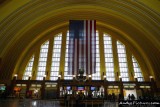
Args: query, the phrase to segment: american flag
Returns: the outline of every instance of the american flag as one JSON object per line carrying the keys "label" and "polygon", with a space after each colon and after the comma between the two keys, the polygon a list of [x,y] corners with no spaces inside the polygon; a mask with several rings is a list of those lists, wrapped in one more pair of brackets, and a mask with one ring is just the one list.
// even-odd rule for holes
{"label": "american flag", "polygon": [[69,23],[69,39],[68,56],[68,74],[71,75],[77,75],[79,69],[84,69],[86,75],[87,73],[87,75],[97,72],[95,71],[96,65],[96,21],[94,20],[70,20]]}

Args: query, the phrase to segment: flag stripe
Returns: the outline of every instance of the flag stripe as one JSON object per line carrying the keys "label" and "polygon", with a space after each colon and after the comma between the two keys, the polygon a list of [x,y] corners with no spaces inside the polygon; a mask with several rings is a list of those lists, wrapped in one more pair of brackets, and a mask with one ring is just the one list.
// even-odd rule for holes
{"label": "flag stripe", "polygon": [[[93,55],[94,51],[94,41],[93,43],[94,37],[94,32],[93,34],[94,29],[94,20],[92,20],[92,27],[91,25],[92,29],[91,33],[93,33],[91,34],[92,38],[91,40],[92,44],[91,42],[92,48],[91,47],[92,54],[91,52],[92,57],[90,58],[92,58],[91,62],[92,64],[91,68],[92,68],[91,72],[93,73],[95,71],[92,70],[94,70],[93,66],[94,68],[94,62],[93,64],[94,60],[94,53]],[[93,72],[92,72],[92,71],[93,71]]]}
{"label": "flag stripe", "polygon": [[95,63],[96,54],[95,56],[96,48],[96,44],[95,46],[96,42],[95,39],[96,41],[96,36],[95,32],[96,30],[94,26],[95,26],[95,21],[93,19],[92,24],[92,37],[93,35],[92,42],[92,47],[93,45],[92,52],[92,56],[93,54],[92,59],[92,68],[93,72],[91,73],[95,73],[95,69],[96,61]]}
{"label": "flag stripe", "polygon": [[[82,42],[81,44],[82,40],[80,38],[79,40],[79,50],[78,48],[79,52],[77,53],[81,53],[79,55],[79,59],[78,57],[79,61],[77,62],[82,62]],[[82,64],[81,66],[82,63],[78,63],[79,67],[77,68],[82,68]]]}
{"label": "flag stripe", "polygon": [[75,45],[74,48],[74,72],[76,73],[74,73],[76,76],[77,64],[77,39],[75,39],[74,44]]}
{"label": "flag stripe", "polygon": [[83,40],[84,44],[84,47],[83,45],[84,48],[83,47],[84,50],[83,55],[84,53],[84,60],[83,58],[84,62],[84,69],[86,74],[87,74],[86,61],[87,63],[86,58],[86,21],[84,21],[84,42]]}
{"label": "flag stripe", "polygon": [[92,26],[92,19],[90,22],[90,49],[89,47],[90,53],[90,74],[92,74],[92,29],[93,31]]}
{"label": "flag stripe", "polygon": [[79,54],[79,44],[80,46],[79,41],[81,39],[77,39],[77,61],[76,65],[77,63],[76,74],[78,74],[78,72],[77,72],[79,68],[79,57],[80,59]]}
{"label": "flag stripe", "polygon": [[94,73],[96,73],[96,21],[94,19],[94,32],[93,30],[94,34],[94,52],[95,50],[94,55],[94,65],[95,63],[94,68]]}
{"label": "flag stripe", "polygon": [[87,46],[88,50],[87,48],[88,52],[88,74],[90,74],[90,21],[88,21],[88,48]]}
{"label": "flag stripe", "polygon": [[86,47],[86,72],[88,76],[88,21],[86,21],[86,45],[85,43]]}

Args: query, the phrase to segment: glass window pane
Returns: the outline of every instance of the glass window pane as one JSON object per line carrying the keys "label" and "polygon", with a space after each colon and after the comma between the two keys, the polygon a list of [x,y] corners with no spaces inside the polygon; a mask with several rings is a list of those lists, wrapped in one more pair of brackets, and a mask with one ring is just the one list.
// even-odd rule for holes
{"label": "glass window pane", "polygon": [[144,79],[142,75],[142,72],[137,61],[133,55],[132,56],[132,60],[133,64],[134,74],[137,78],[138,81],[144,81]]}
{"label": "glass window pane", "polygon": [[49,45],[49,41],[46,41],[45,43],[41,45],[39,58],[38,67],[37,74],[37,78],[35,79],[40,80],[44,77],[42,76],[45,75],[47,61],[48,51]]}
{"label": "glass window pane", "polygon": [[126,55],[126,51],[125,47],[121,42],[117,41],[117,47],[118,59],[119,63],[120,75],[122,77],[122,81],[129,81],[128,71],[127,60]]}
{"label": "glass window pane", "polygon": [[58,78],[59,72],[60,60],[61,52],[62,38],[62,34],[60,34],[54,37],[53,51],[52,54],[52,62],[51,67],[50,80],[57,80]]}
{"label": "glass window pane", "polygon": [[34,59],[34,54],[30,59],[27,66],[26,66],[23,76],[22,80],[23,79],[24,80],[28,80],[29,76],[32,75],[32,71]]}
{"label": "glass window pane", "polygon": [[113,51],[112,46],[112,41],[111,37],[107,34],[105,34],[103,35],[104,43],[104,50],[105,60],[106,74],[106,79],[109,81],[114,81],[115,80],[114,69],[113,54],[112,49]]}

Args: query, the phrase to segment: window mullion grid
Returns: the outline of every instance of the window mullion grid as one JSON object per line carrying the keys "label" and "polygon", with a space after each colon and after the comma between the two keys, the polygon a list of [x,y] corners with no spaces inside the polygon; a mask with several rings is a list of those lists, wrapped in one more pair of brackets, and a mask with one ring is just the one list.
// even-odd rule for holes
{"label": "window mullion grid", "polygon": [[96,73],[92,74],[92,80],[100,80],[101,79],[100,74],[100,59],[99,55],[100,57],[99,52],[99,34],[97,30],[96,33]]}
{"label": "window mullion grid", "polygon": [[119,62],[120,74],[121,78],[122,76],[122,81],[129,81],[128,70],[127,64],[126,53],[125,46],[121,43],[118,41],[117,42],[117,46],[118,58]]}
{"label": "window mullion grid", "polygon": [[37,80],[42,80],[44,75],[45,75],[46,69],[47,59],[48,51],[49,41],[46,42],[41,46],[40,53],[39,61],[38,66],[37,76]]}
{"label": "window mullion grid", "polygon": [[103,38],[104,36],[104,48],[105,60],[106,74],[106,79],[109,81],[115,81],[114,68],[113,58],[112,45],[112,41],[110,36],[106,34],[104,34]]}
{"label": "window mullion grid", "polygon": [[61,49],[62,41],[62,34],[58,34],[60,35],[54,37],[53,51],[52,56],[51,72],[50,76],[50,80],[57,80],[58,79],[60,62]]}
{"label": "window mullion grid", "polygon": [[133,56],[132,54],[132,59],[133,65],[134,73],[137,78],[138,81],[144,81],[144,78],[143,78],[141,70],[136,60]]}
{"label": "window mullion grid", "polygon": [[68,30],[67,35],[66,48],[65,60],[65,64],[64,77],[65,80],[69,80],[73,79],[73,76],[68,74],[68,52],[69,38],[69,32]]}
{"label": "window mullion grid", "polygon": [[34,59],[34,54],[29,61],[28,65],[26,67],[25,71],[23,72],[25,72],[23,76],[23,80],[28,80],[30,74],[31,76],[32,72],[32,71]]}

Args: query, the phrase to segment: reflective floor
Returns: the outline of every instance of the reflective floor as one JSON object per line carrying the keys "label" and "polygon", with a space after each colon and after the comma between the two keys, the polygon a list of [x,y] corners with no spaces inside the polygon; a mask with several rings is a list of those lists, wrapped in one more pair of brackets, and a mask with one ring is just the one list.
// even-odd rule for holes
{"label": "reflective floor", "polygon": [[19,99],[21,100],[16,99],[12,100],[14,99],[11,99],[7,100],[1,100],[0,103],[0,107],[61,107],[59,103],[59,101],[54,101],[48,100],[50,101],[44,100],[37,100],[23,99]]}
{"label": "reflective floor", "polygon": [[105,101],[103,102],[89,101],[79,102],[77,105],[77,103],[73,101],[67,102],[62,101],[64,100],[40,100],[24,99],[9,99],[5,100],[7,99],[3,100],[5,99],[0,99],[0,107],[118,107],[118,103],[116,102],[110,102]]}

